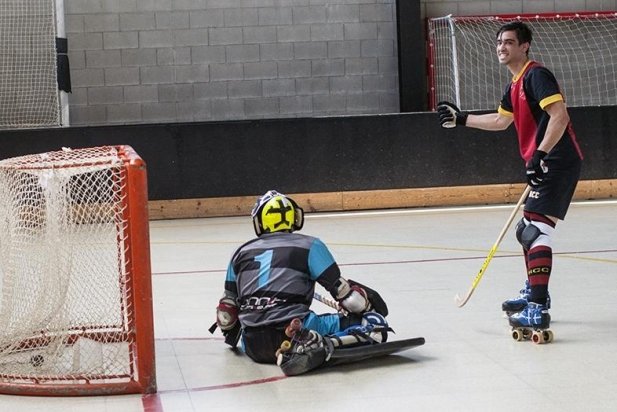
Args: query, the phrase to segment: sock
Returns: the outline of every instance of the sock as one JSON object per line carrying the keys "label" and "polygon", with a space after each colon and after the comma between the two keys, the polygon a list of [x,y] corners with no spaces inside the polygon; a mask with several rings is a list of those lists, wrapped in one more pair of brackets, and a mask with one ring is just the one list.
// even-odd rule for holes
{"label": "sock", "polygon": [[547,303],[549,281],[552,269],[552,247],[551,236],[555,229],[555,223],[547,217],[540,214],[529,212],[525,212],[525,217],[532,223],[541,230],[542,234],[533,242],[526,255],[526,261],[527,271],[531,293],[529,301],[544,305]]}

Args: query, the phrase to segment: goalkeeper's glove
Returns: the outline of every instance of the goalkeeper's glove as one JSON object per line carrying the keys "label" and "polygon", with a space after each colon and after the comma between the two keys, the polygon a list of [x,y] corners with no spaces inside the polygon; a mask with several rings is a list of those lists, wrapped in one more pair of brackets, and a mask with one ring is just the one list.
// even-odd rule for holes
{"label": "goalkeeper's glove", "polygon": [[452,103],[446,101],[442,101],[437,104],[437,111],[439,114],[440,124],[442,128],[453,128],[458,125],[465,126],[467,121],[468,113],[461,112],[457,106]]}
{"label": "goalkeeper's glove", "polygon": [[529,186],[535,187],[541,184],[544,180],[545,176],[548,172],[548,167],[543,160],[547,153],[543,151],[536,150],[533,155],[531,159],[527,162],[526,167],[526,175]]}

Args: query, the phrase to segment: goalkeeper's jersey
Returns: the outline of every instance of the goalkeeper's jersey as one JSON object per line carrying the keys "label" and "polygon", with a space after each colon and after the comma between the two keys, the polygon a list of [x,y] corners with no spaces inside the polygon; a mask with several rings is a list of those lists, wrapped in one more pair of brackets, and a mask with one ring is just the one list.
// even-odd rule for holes
{"label": "goalkeeper's jersey", "polygon": [[319,282],[328,290],[335,290],[335,283],[340,279],[340,271],[331,254],[323,242],[317,238],[295,233],[277,232],[270,234],[265,234],[242,245],[234,254],[228,266],[225,284],[226,294],[236,297],[240,308],[239,319],[244,327],[254,327],[283,324],[294,318],[304,318],[309,312],[309,307],[313,298],[315,282]]}
{"label": "goalkeeper's jersey", "polygon": [[[498,110],[501,114],[514,117],[514,122],[518,136],[520,153],[525,162],[529,161],[544,137],[550,116],[543,110],[550,104],[559,101],[565,101],[554,75],[548,69],[533,61],[528,61],[519,74],[513,77],[512,81],[507,87],[503,96]],[[551,160],[569,162],[573,160],[582,159],[582,153],[576,139],[571,123],[569,123],[562,137],[549,155]]]}

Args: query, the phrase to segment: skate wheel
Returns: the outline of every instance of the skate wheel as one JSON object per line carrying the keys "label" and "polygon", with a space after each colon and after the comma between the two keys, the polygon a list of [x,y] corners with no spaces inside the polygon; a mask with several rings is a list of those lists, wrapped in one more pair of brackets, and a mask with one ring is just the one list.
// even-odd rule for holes
{"label": "skate wheel", "polygon": [[512,338],[517,341],[520,341],[524,339],[524,334],[522,330],[518,329],[513,329],[512,332]]}
{"label": "skate wheel", "polygon": [[545,337],[543,331],[534,331],[532,334],[532,341],[537,344],[541,344],[545,343]]}
{"label": "skate wheel", "polygon": [[544,332],[543,330],[543,337],[545,342],[548,343],[552,342],[553,340],[553,332],[549,330],[545,330]]}
{"label": "skate wheel", "polygon": [[286,328],[285,331],[286,336],[290,338],[294,336],[296,332],[301,330],[302,328],[302,322],[299,318],[294,318]]}
{"label": "skate wheel", "polygon": [[291,342],[287,340],[286,340],[282,342],[279,348],[276,352],[275,354],[277,357],[281,354],[290,350],[291,346]]}

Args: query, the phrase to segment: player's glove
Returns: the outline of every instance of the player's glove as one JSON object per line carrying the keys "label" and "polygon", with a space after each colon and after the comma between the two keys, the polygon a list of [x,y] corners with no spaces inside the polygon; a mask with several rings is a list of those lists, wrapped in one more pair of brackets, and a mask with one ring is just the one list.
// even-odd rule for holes
{"label": "player's glove", "polygon": [[526,175],[529,186],[535,187],[542,183],[545,177],[548,172],[548,167],[543,160],[547,153],[543,151],[536,150],[533,155],[531,159],[527,162],[526,167]]}
{"label": "player's glove", "polygon": [[453,128],[457,126],[457,125],[464,126],[466,125],[468,114],[460,111],[458,107],[452,103],[446,101],[442,101],[437,104],[437,111],[439,114],[440,124],[442,128]]}
{"label": "player's glove", "polygon": [[364,313],[370,309],[370,303],[366,291],[362,287],[355,285],[350,286],[350,291],[348,295],[342,299],[339,300],[339,304],[342,308],[351,313]]}

